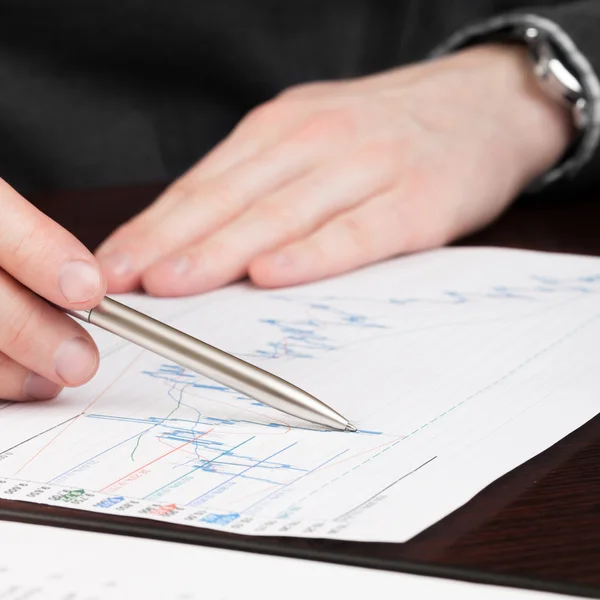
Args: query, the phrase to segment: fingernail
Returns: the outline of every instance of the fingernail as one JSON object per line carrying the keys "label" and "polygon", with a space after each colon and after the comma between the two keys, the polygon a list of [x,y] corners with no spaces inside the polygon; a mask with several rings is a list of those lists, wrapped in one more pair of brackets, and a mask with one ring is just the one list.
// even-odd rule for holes
{"label": "fingernail", "polygon": [[97,256],[101,267],[112,275],[118,277],[123,277],[132,272],[133,268],[132,260],[130,255],[126,253],[117,253],[113,254],[109,254],[104,256]]}
{"label": "fingernail", "polygon": [[92,298],[99,292],[101,284],[101,275],[98,269],[90,263],[83,260],[74,260],[63,265],[59,277],[59,286],[62,293],[66,300],[71,303],[80,303],[88,301]]}
{"label": "fingernail", "polygon": [[57,384],[44,378],[37,374],[32,372],[28,376],[25,381],[23,389],[25,396],[33,400],[47,400],[53,398],[58,395],[62,388]]}
{"label": "fingernail", "polygon": [[66,384],[77,385],[86,381],[92,376],[96,369],[98,360],[97,354],[89,341],[83,338],[78,337],[62,342],[56,352],[54,358],[54,362],[55,370],[58,375]]}
{"label": "fingernail", "polygon": [[177,276],[182,276],[189,272],[191,264],[190,260],[187,256],[183,256],[172,259],[169,266],[172,273]]}

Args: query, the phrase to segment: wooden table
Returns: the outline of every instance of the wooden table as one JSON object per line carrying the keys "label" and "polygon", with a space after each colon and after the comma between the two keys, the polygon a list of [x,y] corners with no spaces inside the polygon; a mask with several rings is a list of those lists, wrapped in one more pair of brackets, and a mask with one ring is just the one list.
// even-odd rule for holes
{"label": "wooden table", "polygon": [[[249,550],[417,572],[528,587],[536,587],[600,598],[600,415],[545,452],[491,485],[465,506],[405,544],[351,543],[342,541],[236,537],[229,534],[98,514],[90,521],[67,509],[0,501],[0,516],[36,522],[59,521],[75,516],[70,526],[118,532],[126,528],[140,535],[159,538],[170,537],[186,542],[243,548]],[[556,200],[517,205],[492,227],[467,240],[463,244],[505,246],[586,254],[600,254],[600,200],[580,198]],[[69,229],[92,249],[116,226],[134,214],[155,197],[161,186],[148,186],[129,189],[109,189],[48,195],[35,201],[45,212]]]}

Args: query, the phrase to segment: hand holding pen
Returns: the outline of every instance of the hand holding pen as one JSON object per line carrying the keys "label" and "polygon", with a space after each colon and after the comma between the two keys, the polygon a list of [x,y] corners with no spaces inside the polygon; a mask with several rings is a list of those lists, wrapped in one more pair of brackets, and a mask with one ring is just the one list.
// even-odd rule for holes
{"label": "hand holding pen", "polygon": [[316,398],[291,383],[104,296],[106,287],[95,259],[72,235],[37,210],[3,182],[0,189],[0,204],[3,216],[0,226],[0,295],[2,309],[0,319],[0,399],[9,400],[47,399],[56,396],[63,387],[82,385],[96,373],[99,360],[98,351],[89,333],[63,313],[99,327],[290,415],[337,430],[357,431],[346,419]]}
{"label": "hand holding pen", "polygon": [[49,305],[44,299],[65,309],[84,310],[96,306],[105,294],[106,286],[95,258],[75,237],[32,205],[5,182],[0,179],[0,400],[20,401],[49,399],[55,397],[63,387],[78,387],[91,379],[99,366],[99,355],[95,343],[86,330],[70,318]]}

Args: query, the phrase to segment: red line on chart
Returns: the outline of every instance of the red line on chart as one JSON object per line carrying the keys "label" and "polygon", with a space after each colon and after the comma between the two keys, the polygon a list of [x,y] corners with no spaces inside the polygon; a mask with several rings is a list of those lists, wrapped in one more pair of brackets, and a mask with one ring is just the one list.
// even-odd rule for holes
{"label": "red line on chart", "polygon": [[88,405],[76,418],[69,422],[65,428],[61,430],[46,444],[38,451],[24,464],[16,471],[15,475],[19,473],[38,457],[52,444],[70,427],[89,411],[90,408],[115,384],[131,367],[140,357],[144,352],[140,352],[123,370],[123,371],[116,376],[114,380],[107,385]]}
{"label": "red line on chart", "polygon": [[185,442],[179,446],[172,449],[166,453],[149,462],[128,474],[115,481],[108,485],[97,491],[102,492],[128,478],[129,477],[155,463],[184,447],[202,437],[215,430],[212,428],[192,439]]}

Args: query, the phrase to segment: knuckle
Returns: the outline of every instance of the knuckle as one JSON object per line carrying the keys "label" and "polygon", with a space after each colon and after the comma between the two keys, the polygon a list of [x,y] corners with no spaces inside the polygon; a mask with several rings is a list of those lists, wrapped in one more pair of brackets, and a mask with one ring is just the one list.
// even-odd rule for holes
{"label": "knuckle", "polygon": [[35,343],[35,336],[31,335],[32,331],[36,331],[40,329],[42,310],[38,307],[33,307],[26,303],[15,303],[15,306],[6,315],[3,325],[4,332],[0,334],[5,348],[18,347],[20,352],[24,353],[28,352]]}
{"label": "knuckle", "polygon": [[175,212],[191,202],[195,201],[198,197],[201,189],[201,183],[192,177],[188,176],[183,176],[170,185],[152,204],[143,211],[134,217],[130,222],[125,224],[124,227],[131,225],[139,228],[144,229],[148,226],[156,227],[160,222],[160,218]]}
{"label": "knuckle", "polygon": [[[13,361],[5,354],[1,352],[0,353],[0,374],[5,373],[12,365]],[[1,395],[1,391],[0,389],[0,393]]]}
{"label": "knuckle", "polygon": [[298,229],[299,219],[298,211],[290,203],[279,201],[273,202],[265,202],[256,206],[256,212],[255,217],[258,222],[265,222],[277,228],[277,231],[285,237],[288,237]]}
{"label": "knuckle", "polygon": [[245,116],[243,120],[244,124],[261,124],[266,118],[270,111],[270,108],[274,101],[270,101],[263,104],[257,106],[251,109]]}
{"label": "knuckle", "polygon": [[165,202],[174,207],[189,202],[196,192],[197,186],[185,180],[181,180],[174,183],[171,187],[163,196],[162,201]]}
{"label": "knuckle", "polygon": [[382,187],[391,185],[401,178],[401,170],[399,167],[399,158],[402,154],[403,149],[394,144],[384,140],[378,140],[359,146],[357,150],[349,154],[347,164],[348,168],[361,172],[369,173],[377,178],[377,185]]}
{"label": "knuckle", "polygon": [[375,231],[371,228],[366,220],[356,215],[348,215],[340,222],[345,234],[351,245],[363,254],[370,256],[374,253],[377,242],[377,236]]}
{"label": "knuckle", "polygon": [[112,252],[122,241],[135,236],[142,227],[141,221],[144,219],[144,215],[140,215],[137,221],[132,221],[121,224],[113,231],[109,239],[102,244],[101,249],[104,253]]}
{"label": "knuckle", "polygon": [[341,142],[348,140],[354,136],[357,132],[358,120],[353,111],[345,109],[331,109],[317,112],[309,116],[305,121],[295,137],[301,141],[316,142],[328,141]]}
{"label": "knuckle", "polygon": [[232,184],[226,180],[223,180],[216,186],[210,192],[211,203],[213,204],[217,210],[226,210],[235,204],[239,194],[237,194]]}
{"label": "knuckle", "polygon": [[221,237],[216,237],[207,242],[199,255],[194,255],[192,260],[195,262],[201,262],[203,274],[209,277],[217,275],[222,269],[226,269],[229,264],[237,257],[241,249],[237,248],[237,244],[235,241],[222,239]]}
{"label": "knuckle", "polygon": [[143,238],[143,233],[145,229],[144,225],[141,221],[122,224],[115,229],[111,234],[109,238],[104,241],[97,250],[97,256],[101,259],[112,254],[122,252],[124,248],[130,249],[135,247],[139,244],[139,240]]}
{"label": "knuckle", "polygon": [[[196,215],[201,213],[197,212],[202,208],[202,214],[206,215],[210,215],[210,221],[216,223],[223,223],[230,219],[233,214],[244,204],[246,197],[242,190],[232,181],[227,178],[224,178],[219,181],[209,185],[202,189],[203,190],[188,201],[195,203]],[[190,218],[196,218],[194,213],[190,213]]]}
{"label": "knuckle", "polygon": [[246,116],[244,121],[247,125],[251,125],[259,127],[275,124],[290,117],[292,113],[296,112],[295,106],[282,97],[279,97],[268,101],[252,109]]}
{"label": "knuckle", "polygon": [[10,250],[12,257],[12,261],[16,270],[25,270],[34,261],[39,259],[38,253],[41,252],[39,241],[37,239],[35,228],[31,227],[21,233]]}

